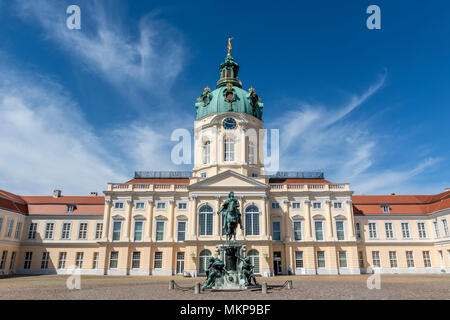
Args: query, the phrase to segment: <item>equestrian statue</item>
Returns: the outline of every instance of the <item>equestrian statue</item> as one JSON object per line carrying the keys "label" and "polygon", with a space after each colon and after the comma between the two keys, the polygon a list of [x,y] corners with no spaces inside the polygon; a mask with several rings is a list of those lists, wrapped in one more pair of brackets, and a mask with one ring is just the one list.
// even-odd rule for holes
{"label": "equestrian statue", "polygon": [[228,197],[225,201],[221,207],[220,211],[217,212],[224,215],[224,227],[228,242],[234,237],[236,243],[236,230],[239,224],[241,230],[244,230],[242,223],[241,216],[239,209],[239,202],[234,196],[234,192],[230,192]]}

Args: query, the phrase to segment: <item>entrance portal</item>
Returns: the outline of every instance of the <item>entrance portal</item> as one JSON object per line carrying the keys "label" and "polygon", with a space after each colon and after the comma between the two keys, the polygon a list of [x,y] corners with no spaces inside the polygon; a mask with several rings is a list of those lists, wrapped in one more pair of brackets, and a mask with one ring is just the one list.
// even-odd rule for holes
{"label": "entrance portal", "polygon": [[274,252],[274,274],[276,275],[280,275],[282,272],[282,265],[281,256],[281,252]]}

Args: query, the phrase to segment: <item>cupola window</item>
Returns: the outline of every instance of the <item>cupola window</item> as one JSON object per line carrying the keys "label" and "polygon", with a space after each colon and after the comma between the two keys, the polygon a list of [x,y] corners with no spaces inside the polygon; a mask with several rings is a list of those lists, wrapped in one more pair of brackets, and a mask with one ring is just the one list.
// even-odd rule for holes
{"label": "cupola window", "polygon": [[234,161],[234,140],[230,138],[228,138],[225,140],[224,151],[224,160],[228,162],[230,161]]}

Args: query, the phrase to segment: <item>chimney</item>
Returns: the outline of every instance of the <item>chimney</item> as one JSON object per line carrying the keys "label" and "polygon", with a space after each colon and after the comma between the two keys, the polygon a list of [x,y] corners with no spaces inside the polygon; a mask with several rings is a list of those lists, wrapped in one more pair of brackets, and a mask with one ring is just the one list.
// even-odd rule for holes
{"label": "chimney", "polygon": [[395,193],[391,193],[391,195],[397,195]]}
{"label": "chimney", "polygon": [[61,196],[61,190],[54,190],[53,193],[53,197],[56,198],[62,197]]}
{"label": "chimney", "polygon": [[91,191],[90,196],[94,196],[94,197],[98,196],[98,192],[92,192]]}

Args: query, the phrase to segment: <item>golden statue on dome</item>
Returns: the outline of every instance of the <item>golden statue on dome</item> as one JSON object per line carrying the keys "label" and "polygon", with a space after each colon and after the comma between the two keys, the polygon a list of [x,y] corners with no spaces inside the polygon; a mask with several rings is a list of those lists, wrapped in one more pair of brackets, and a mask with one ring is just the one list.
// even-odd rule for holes
{"label": "golden statue on dome", "polygon": [[231,41],[235,38],[231,37],[233,38],[228,38],[228,52],[227,56],[230,57],[231,57],[231,53],[232,47]]}

